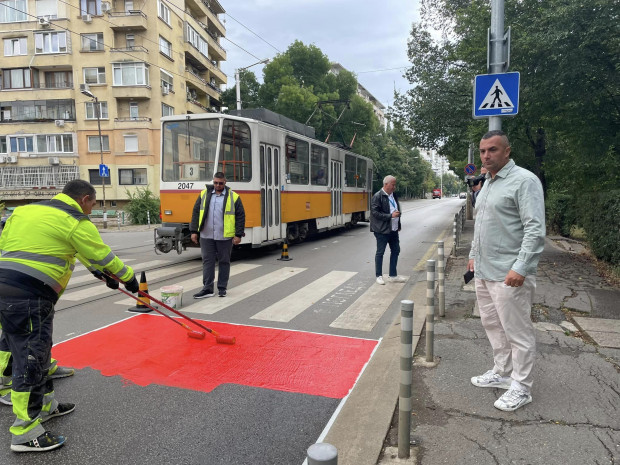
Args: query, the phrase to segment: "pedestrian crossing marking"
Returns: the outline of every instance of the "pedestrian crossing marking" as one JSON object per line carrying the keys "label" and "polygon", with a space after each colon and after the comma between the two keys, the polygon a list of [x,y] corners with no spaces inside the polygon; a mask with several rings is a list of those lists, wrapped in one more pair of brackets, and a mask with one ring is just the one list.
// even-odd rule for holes
{"label": "pedestrian crossing marking", "polygon": [[[89,272],[88,274],[77,277],[72,277],[69,282],[69,286],[72,287],[76,285],[95,280],[97,279],[92,276]],[[156,266],[163,264],[168,264],[172,263],[168,260],[155,260],[147,262],[131,265],[133,269],[138,268],[144,268]],[[133,258],[128,260],[123,260],[124,264],[125,263],[135,260]],[[85,268],[82,264],[82,268],[86,269]]]}
{"label": "pedestrian crossing marking", "polygon": [[283,299],[277,302],[251,317],[251,319],[256,319],[283,322],[288,322],[300,314],[316,302],[357,274],[357,272],[339,271],[333,271],[309,284]]}
{"label": "pedestrian crossing marking", "polygon": [[[173,284],[182,286],[185,294],[185,292],[193,289],[202,288],[203,284],[203,279],[201,275]],[[242,263],[231,266],[230,275],[231,277],[259,267],[262,265],[252,264],[244,264]],[[134,305],[135,301],[136,300],[129,298],[114,302],[116,304],[123,305],[129,307]],[[161,289],[154,290],[149,290],[149,295],[161,301]],[[183,299],[186,303],[192,298],[190,293],[188,296],[184,295]],[[161,285],[170,285],[161,283]]]}
{"label": "pedestrian crossing marking", "polygon": [[[86,267],[78,260],[76,260],[75,265],[74,271],[81,271],[82,269],[86,270]],[[128,263],[136,260],[132,258],[128,258],[130,259],[123,259],[121,260],[125,263]],[[168,263],[170,262],[165,261]]]}
{"label": "pedestrian crossing marking", "polygon": [[374,284],[335,320],[329,325],[330,327],[351,330],[365,331],[367,332],[371,331],[397,295],[404,288],[405,283],[389,283],[385,285]]}
{"label": "pedestrian crossing marking", "polygon": [[501,83],[499,79],[496,79],[490,89],[485,98],[481,103],[478,110],[498,108],[513,108],[514,106],[512,102],[504,88]]}
{"label": "pedestrian crossing marking", "polygon": [[261,277],[245,283],[234,288],[235,292],[230,294],[225,298],[220,298],[216,297],[199,301],[187,307],[184,307],[184,312],[190,312],[204,314],[214,314],[227,307],[235,304],[265,290],[268,287],[275,285],[300,273],[306,270],[306,268],[285,267]]}
{"label": "pedestrian crossing marking", "polygon": [[[153,280],[165,277],[174,276],[175,273],[182,273],[202,268],[201,263],[191,262],[186,262],[181,264],[148,272],[147,279]],[[62,300],[76,301],[101,295],[111,291],[105,284],[101,283],[96,287],[88,286],[86,288],[62,294]],[[136,279],[140,279],[138,275]]]}

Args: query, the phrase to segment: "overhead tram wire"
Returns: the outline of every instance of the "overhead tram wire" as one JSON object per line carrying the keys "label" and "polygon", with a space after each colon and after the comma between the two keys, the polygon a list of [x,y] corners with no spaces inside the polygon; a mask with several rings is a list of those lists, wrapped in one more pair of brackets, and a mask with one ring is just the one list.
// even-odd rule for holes
{"label": "overhead tram wire", "polygon": [[253,31],[246,26],[228,13],[225,13],[228,17],[232,19],[240,25],[246,29],[261,40],[271,47],[279,53],[282,53],[279,49],[266,40],[258,34]]}

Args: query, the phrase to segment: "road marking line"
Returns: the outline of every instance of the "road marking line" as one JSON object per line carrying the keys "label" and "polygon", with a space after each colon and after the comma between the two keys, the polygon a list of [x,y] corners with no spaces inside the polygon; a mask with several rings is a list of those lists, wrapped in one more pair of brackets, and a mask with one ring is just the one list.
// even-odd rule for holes
{"label": "road marking line", "polygon": [[434,242],[429,248],[425,254],[418,262],[412,270],[417,272],[426,270],[426,262],[431,259],[435,255],[437,250],[437,246],[436,242],[440,241],[444,241],[444,251],[445,249],[445,241],[446,237],[451,230],[445,230],[438,236]]}
{"label": "road marking line", "polygon": [[400,292],[406,283],[389,283],[385,285],[380,285],[375,283],[337,318],[328,326],[335,328],[364,331],[371,331],[399,292]]}
{"label": "road marking line", "polygon": [[[76,277],[72,277],[69,282],[69,286],[72,287],[75,285],[80,284],[91,281],[95,279],[90,272],[87,274],[82,276]],[[138,268],[145,268],[159,265],[164,264],[170,264],[171,262],[167,260],[155,260],[147,262],[131,265],[133,269]],[[134,259],[123,260],[124,264],[125,263],[136,260]],[[86,269],[82,264],[82,268]]]}
{"label": "road marking line", "polygon": [[[202,288],[203,282],[202,273],[200,275],[174,284],[175,285],[182,286],[184,291],[188,291],[193,289]],[[234,276],[247,271],[260,267],[262,265],[252,264],[244,264],[242,263],[231,266],[230,276]],[[129,298],[114,302],[116,304],[128,306],[133,306],[136,300]],[[149,295],[161,301],[161,289],[149,290]],[[186,302],[193,301],[190,294],[181,298]],[[173,285],[171,284],[164,284],[167,285]]]}
{"label": "road marking line", "polygon": [[285,267],[278,270],[243,284],[234,288],[234,293],[229,295],[225,298],[221,298],[215,297],[203,300],[184,308],[184,311],[205,314],[214,314],[227,307],[235,304],[264,290],[296,275],[306,270],[306,268]]}
{"label": "road marking line", "polygon": [[357,272],[340,271],[333,271],[309,284],[251,317],[251,319],[256,319],[283,322],[288,322],[300,314],[316,302],[351,278],[357,274]]}

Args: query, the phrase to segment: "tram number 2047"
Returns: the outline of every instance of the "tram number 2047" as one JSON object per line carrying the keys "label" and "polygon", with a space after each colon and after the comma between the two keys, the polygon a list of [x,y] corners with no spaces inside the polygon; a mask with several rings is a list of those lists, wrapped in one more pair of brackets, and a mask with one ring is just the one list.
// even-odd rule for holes
{"label": "tram number 2047", "polygon": [[193,182],[180,182],[182,183],[178,183],[177,188],[178,189],[192,189],[194,184]]}

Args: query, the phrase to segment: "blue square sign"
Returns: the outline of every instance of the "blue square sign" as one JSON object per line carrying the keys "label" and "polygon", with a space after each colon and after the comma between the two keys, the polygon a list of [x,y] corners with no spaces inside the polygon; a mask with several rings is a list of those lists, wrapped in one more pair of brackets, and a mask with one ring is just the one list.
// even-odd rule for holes
{"label": "blue square sign", "polygon": [[520,73],[514,72],[512,73],[504,73],[481,75],[476,76],[474,84],[474,95],[473,118],[483,118],[491,116],[513,116],[518,113],[519,95],[519,87]]}
{"label": "blue square sign", "polygon": [[104,164],[100,164],[99,167],[99,176],[102,177],[109,177],[110,175],[108,166]]}

